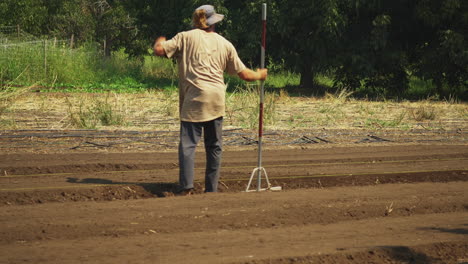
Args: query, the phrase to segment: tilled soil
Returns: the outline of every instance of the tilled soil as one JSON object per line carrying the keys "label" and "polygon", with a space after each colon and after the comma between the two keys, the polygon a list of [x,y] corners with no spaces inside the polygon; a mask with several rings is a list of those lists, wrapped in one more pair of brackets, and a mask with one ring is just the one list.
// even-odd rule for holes
{"label": "tilled soil", "polygon": [[[263,154],[263,163],[272,187],[281,186],[283,191],[244,192],[252,172],[257,163],[257,151],[253,148],[230,149],[223,154],[223,165],[219,193],[203,194],[204,161],[202,152],[197,156],[196,193],[190,196],[174,196],[178,175],[177,154],[173,152],[123,151],[111,152],[94,149],[87,151],[48,151],[45,147],[43,153],[23,151],[0,154],[0,263],[464,263],[468,262],[468,195],[467,168],[468,150],[465,144],[382,144],[352,146],[330,145],[318,147],[284,147],[266,148]],[[257,180],[255,176],[250,190],[256,190]],[[268,187],[263,176],[262,188]]]}

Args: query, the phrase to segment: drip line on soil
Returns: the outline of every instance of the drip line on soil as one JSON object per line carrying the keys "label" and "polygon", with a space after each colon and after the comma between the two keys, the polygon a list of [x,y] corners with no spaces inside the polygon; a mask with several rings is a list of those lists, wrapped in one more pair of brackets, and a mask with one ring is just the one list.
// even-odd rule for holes
{"label": "drip line on soil", "polygon": [[[76,149],[84,147],[109,148],[119,146],[142,144],[167,148],[175,147],[178,142],[178,131],[130,131],[94,130],[44,130],[6,130],[0,132],[0,148],[23,148],[44,145],[54,148],[61,148],[66,144],[74,144],[67,149]],[[419,130],[414,130],[404,133],[400,131],[379,131],[372,133],[360,131],[327,130],[319,129],[294,132],[280,131],[272,131],[264,133],[266,145],[275,146],[321,144],[329,144],[352,143],[356,144],[373,143],[446,142],[453,141],[453,137],[457,137],[457,140],[466,141],[464,136],[466,133],[460,130],[439,130],[435,131]],[[254,132],[235,129],[224,130],[224,144],[228,146],[254,146],[258,145]],[[86,140],[78,144],[70,140],[84,138]],[[2,140],[8,140],[6,146],[1,145]],[[51,140],[43,143],[42,139]],[[425,138],[417,138],[423,136]],[[430,136],[429,140],[426,136]],[[55,139],[61,141],[53,141]]]}

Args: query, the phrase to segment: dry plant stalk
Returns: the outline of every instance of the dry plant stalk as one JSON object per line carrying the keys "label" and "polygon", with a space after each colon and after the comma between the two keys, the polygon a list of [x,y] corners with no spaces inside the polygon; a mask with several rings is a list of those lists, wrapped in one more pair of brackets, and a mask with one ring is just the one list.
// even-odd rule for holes
{"label": "dry plant stalk", "polygon": [[18,100],[20,99],[20,97],[24,95],[30,91],[35,87],[35,85],[26,87],[18,87],[18,88],[7,85],[6,87],[0,88],[0,115],[4,112],[10,107]]}
{"label": "dry plant stalk", "polygon": [[429,120],[433,120],[435,119],[437,115],[434,107],[428,106],[424,106],[420,105],[416,110],[412,109],[410,109],[410,113],[411,113],[414,119],[414,120],[419,121]]}
{"label": "dry plant stalk", "polygon": [[[111,125],[125,126],[126,119],[124,113],[125,112],[123,108],[124,104],[120,104],[118,96],[113,93],[108,93],[104,99],[94,96],[90,98],[82,97],[76,103],[68,98],[66,100],[68,107],[69,118],[72,125],[79,128],[94,129],[100,125],[103,126],[113,126]],[[110,98],[112,94],[114,98]]]}
{"label": "dry plant stalk", "polygon": [[385,215],[386,216],[390,215],[390,214],[393,210],[393,202],[390,202],[392,203],[388,206],[386,206]]}

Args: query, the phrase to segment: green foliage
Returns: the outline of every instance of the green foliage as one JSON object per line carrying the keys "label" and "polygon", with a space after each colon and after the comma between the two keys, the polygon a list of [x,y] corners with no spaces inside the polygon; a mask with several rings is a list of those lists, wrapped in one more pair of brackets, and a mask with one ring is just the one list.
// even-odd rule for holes
{"label": "green foliage", "polygon": [[0,82],[18,85],[29,85],[37,83],[49,87],[56,91],[76,91],[99,92],[112,90],[118,92],[140,91],[146,89],[172,87],[176,85],[175,78],[177,74],[175,67],[171,61],[147,55],[143,60],[130,57],[121,50],[113,53],[112,57],[104,57],[98,46],[94,44],[87,44],[75,49],[69,49],[69,42],[49,40],[35,42],[21,43],[17,44],[13,43],[6,46],[0,50],[0,75]]}
{"label": "green foliage", "polygon": [[[268,66],[276,74],[280,72],[290,75],[281,78],[289,81],[268,80],[270,87],[299,85],[315,94],[325,94],[330,84],[322,85],[320,75],[333,78],[334,90],[345,89],[356,91],[355,95],[373,98],[388,97],[399,98],[413,93],[412,80],[416,78],[430,83],[425,96],[468,98],[468,0],[397,0],[393,1],[377,0],[260,0],[234,1],[216,0],[211,2],[226,18],[217,27],[217,31],[234,44],[244,62],[255,69],[259,63],[260,37],[262,29],[260,21],[261,5],[264,1],[268,4],[267,43]],[[191,16],[194,8],[207,3],[200,0],[46,0],[2,0],[0,4],[0,26],[20,26],[21,30],[36,35],[69,39],[73,34],[75,47],[91,45],[108,57],[123,52],[133,57],[139,56],[142,65],[130,69],[147,69],[145,57],[156,36],[164,35],[170,38],[178,32],[191,29]],[[110,72],[104,73],[95,53],[77,59],[90,66],[74,72],[67,66],[42,72],[36,71],[45,83],[64,83],[85,82],[83,78],[70,76],[79,73],[98,87],[109,82],[101,79]],[[0,77],[10,79],[27,68],[31,71],[36,68],[35,57],[41,56],[39,50],[31,51],[31,61],[26,61],[22,64],[2,64]],[[105,76],[120,85],[138,86],[142,78],[135,72],[118,77]],[[55,58],[51,54],[47,62],[64,59],[64,65],[69,65],[67,55]],[[163,79],[164,86],[174,85],[172,76]],[[23,78],[32,82],[33,77],[25,72]],[[238,85],[237,80],[231,78],[230,83]],[[275,70],[279,64],[283,70]],[[68,57],[76,59],[77,54]],[[159,72],[154,67],[151,72]]]}
{"label": "green foliage", "polygon": [[416,34],[414,53],[411,68],[416,76],[428,80],[432,80],[436,86],[438,95],[442,97],[448,97],[454,94],[458,94],[463,96],[467,96],[468,81],[468,39],[466,39],[468,35],[468,2],[461,0],[450,0],[438,1],[420,0],[417,5],[416,12],[416,18],[419,23],[417,29],[420,33]]}
{"label": "green foliage", "polygon": [[99,43],[104,49],[107,56],[113,51],[118,50],[124,46],[130,50],[141,42],[135,41],[138,34],[138,26],[135,24],[136,20],[130,16],[124,5],[126,1],[96,0],[69,0],[65,1],[57,0],[24,0],[20,1],[12,0],[4,0],[0,5],[0,17],[5,18],[0,25],[14,26],[18,25],[25,31],[37,36],[47,35],[62,38],[67,38],[74,37],[75,42],[79,44],[93,42]]}
{"label": "green foliage", "polygon": [[[50,4],[49,9],[51,14],[50,19],[50,23],[52,24],[50,33],[54,36],[61,38],[69,38],[73,35],[76,42],[81,43],[94,40],[95,32],[97,21],[94,20],[92,15],[89,11],[88,4],[86,1],[77,1],[65,1],[61,2],[57,1],[54,5]],[[99,39],[95,41],[101,42]]]}
{"label": "green foliage", "polygon": [[47,34],[48,32],[47,24],[48,20],[48,12],[45,0],[23,0],[19,1],[15,0],[2,0],[0,3],[0,17],[2,18],[0,21],[0,26],[13,26],[20,25],[25,31],[35,35],[40,35]]}
{"label": "green foliage", "polygon": [[287,67],[289,71],[301,73],[301,85],[310,89],[314,88],[314,78],[316,74],[329,70],[333,59],[330,53],[336,46],[336,37],[339,33],[343,22],[337,8],[337,1],[310,0],[290,1],[283,0],[267,1],[257,1],[225,2],[230,14],[227,27],[229,33],[228,38],[232,39],[243,59],[258,66],[259,56],[259,44],[262,27],[260,22],[261,4],[266,2],[268,7],[267,24],[267,53],[274,61],[282,63]]}

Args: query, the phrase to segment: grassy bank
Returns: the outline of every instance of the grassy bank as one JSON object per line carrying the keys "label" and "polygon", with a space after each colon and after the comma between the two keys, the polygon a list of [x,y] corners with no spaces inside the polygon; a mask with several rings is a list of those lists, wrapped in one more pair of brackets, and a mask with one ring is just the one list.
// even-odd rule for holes
{"label": "grassy bank", "polygon": [[[175,63],[171,60],[153,56],[149,53],[142,58],[132,58],[125,54],[123,50],[116,52],[110,57],[104,57],[97,46],[90,44],[74,49],[70,49],[66,41],[48,40],[50,41],[36,41],[20,43],[12,43],[4,46],[0,51],[0,80],[3,84],[27,86],[32,85],[38,85],[49,88],[49,91],[82,92],[140,92],[150,89],[174,89],[177,85],[177,69]],[[287,72],[270,75],[267,85],[274,88],[297,85],[299,84],[299,78],[297,74]],[[226,76],[229,91],[233,91],[244,84],[238,77]]]}
{"label": "grassy bank", "polygon": [[[155,57],[149,54],[142,59],[128,57],[123,51],[115,52],[111,58],[104,58],[97,47],[90,45],[75,49],[71,49],[58,42],[38,42],[13,46],[0,51],[0,78],[3,85],[0,91],[0,129],[57,128],[78,128],[97,129],[101,128],[134,129],[167,129],[177,127],[178,121],[177,68],[172,60]],[[300,129],[328,127],[379,129],[385,128],[406,130],[420,126],[430,129],[443,127],[442,120],[456,120],[453,122],[465,122],[468,118],[466,104],[461,103],[455,98],[444,100],[424,97],[434,86],[428,81],[411,78],[407,98],[424,98],[419,102],[387,100],[371,101],[366,99],[354,97],[355,93],[365,93],[363,86],[354,93],[345,90],[337,91],[333,89],[333,79],[329,76],[319,75],[315,81],[328,92],[323,98],[306,97],[302,94],[294,92],[300,81],[299,74],[287,71],[280,65],[275,65],[270,62],[271,70],[266,82],[265,113],[266,125],[271,128],[284,129]],[[237,77],[225,76],[228,85],[226,121],[227,126],[245,128],[254,128],[258,122],[258,83],[246,83]],[[36,121],[26,124],[18,121],[33,115]],[[29,93],[39,89],[41,93]]]}
{"label": "grassy bank", "polygon": [[[113,53],[111,57],[104,57],[99,47],[94,44],[87,44],[78,48],[70,49],[68,41],[49,40],[4,44],[0,50],[0,82],[4,84],[24,86],[39,85],[53,92],[59,91],[70,92],[115,92],[119,93],[124,92],[130,93],[161,89],[175,89],[177,85],[177,68],[174,61],[153,56],[149,50],[147,56],[140,58],[129,57],[123,50]],[[300,82],[300,75],[287,70],[284,64],[274,62],[270,60],[267,66],[271,72],[265,85],[270,90],[282,89],[293,95]],[[409,88],[400,99],[427,99],[427,94],[434,94],[435,88],[431,81],[410,77],[409,82]],[[320,89],[331,93],[335,93],[333,76],[318,75],[315,80]],[[353,97],[385,99],[385,93],[373,90],[369,90],[364,87],[360,87],[353,93]],[[240,87],[245,87],[246,83],[236,77],[226,76],[228,92],[238,91]],[[314,94],[313,88],[303,89],[302,94]],[[455,95],[452,99],[458,99]]]}

